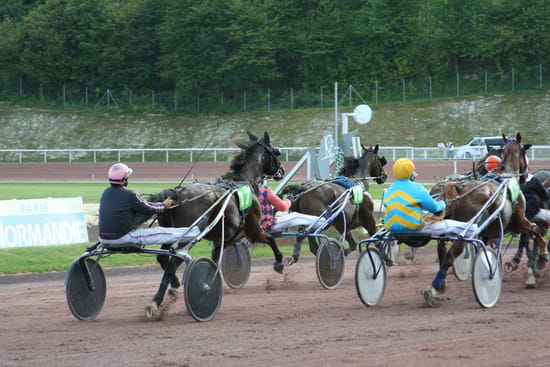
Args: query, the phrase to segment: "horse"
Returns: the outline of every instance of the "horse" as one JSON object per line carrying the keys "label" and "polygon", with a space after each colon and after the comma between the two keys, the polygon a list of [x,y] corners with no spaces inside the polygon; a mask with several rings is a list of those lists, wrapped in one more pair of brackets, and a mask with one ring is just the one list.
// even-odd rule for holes
{"label": "horse", "polygon": [[[358,246],[350,230],[361,226],[366,229],[371,236],[376,232],[376,220],[374,216],[374,203],[368,191],[369,185],[368,179],[374,179],[378,184],[382,184],[386,181],[387,177],[384,167],[387,162],[384,157],[378,155],[379,145],[368,148],[362,145],[362,154],[360,158],[346,157],[342,168],[338,173],[341,177],[334,181],[316,180],[309,180],[299,185],[289,185],[284,188],[280,195],[290,195],[295,197],[289,210],[311,215],[319,216],[347,189],[337,182],[343,183],[346,179],[364,186],[364,201],[360,204],[346,203],[343,212],[345,219],[340,215],[331,223],[342,236],[343,233],[350,247],[344,250],[346,256]],[[287,265],[298,261],[302,238],[298,237],[294,252],[291,259],[287,259]],[[310,250],[313,254],[317,254],[318,244],[314,237],[308,237]]]}
{"label": "horse", "polygon": [[[503,135],[505,142],[502,152],[502,160],[498,168],[490,173],[491,176],[481,180],[466,179],[461,181],[445,181],[437,183],[430,191],[431,195],[439,194],[439,198],[448,202],[443,218],[461,221],[468,221],[476,215],[498,189],[500,176],[505,174],[524,178],[527,169],[525,155],[525,149],[521,144],[521,136],[519,132],[515,139],[508,139]],[[525,233],[534,237],[539,249],[545,248],[544,239],[536,229],[536,225],[527,219],[525,215],[525,198],[519,189],[516,198],[511,198],[510,195],[500,196],[489,206],[483,214],[485,218],[503,205],[502,210],[499,214],[500,220],[493,220],[479,235],[485,244],[492,244],[495,239],[500,239],[501,233]],[[430,290],[424,293],[426,302],[431,304],[431,298],[437,294],[445,291],[445,281],[448,269],[453,265],[455,258],[461,254],[465,246],[465,241],[455,241],[448,250],[444,241],[438,241],[438,256],[440,267],[438,272],[432,282]],[[541,256],[540,261],[548,260]],[[542,250],[541,254],[547,252]]]}
{"label": "horse", "polygon": [[[275,180],[280,180],[284,175],[284,169],[278,158],[280,151],[271,145],[269,134],[265,132],[260,138],[247,131],[250,142],[234,141],[241,150],[232,160],[230,164],[230,170],[214,183],[206,183],[194,182],[182,187],[165,190],[150,197],[150,201],[161,201],[170,196],[176,204],[175,208],[158,216],[158,224],[167,227],[187,227],[196,222],[199,217],[205,218],[210,229],[210,223],[218,213],[222,204],[215,205],[218,199],[239,186],[248,185],[252,188],[253,193],[257,193],[257,185],[263,175],[273,176]],[[252,194],[252,204],[247,210],[240,210],[237,195],[233,195],[224,212],[224,218],[217,223],[206,233],[204,238],[213,241],[212,259],[217,262],[222,245],[230,244],[246,237],[252,243],[267,243],[271,248],[275,256],[274,270],[282,274],[284,266],[282,254],[278,248],[273,237],[264,231],[260,225],[261,207],[257,196]],[[157,259],[164,271],[160,286],[146,312],[148,318],[156,318],[161,316],[164,310],[159,307],[163,301],[169,282],[171,286],[169,293],[173,301],[177,296],[180,283],[175,273],[182,261],[178,258],[160,254]],[[165,244],[162,248],[169,249],[172,244]]]}
{"label": "horse", "polygon": [[[530,239],[526,234],[521,234],[517,249],[512,259],[504,264],[504,269],[508,272],[515,271],[518,267],[525,249],[528,257],[528,278],[525,285],[529,288],[534,288],[537,284],[536,276],[537,275],[535,260],[538,253],[536,246],[532,250],[529,246]],[[550,188],[550,170],[540,170],[533,173],[532,177],[526,184],[522,185],[522,190],[526,195],[535,195],[535,193],[529,191],[542,189],[547,190]],[[548,230],[548,226],[546,222],[535,221],[538,229],[542,236],[545,236]],[[550,200],[541,201],[541,207],[544,209],[550,210]],[[530,183],[532,179],[537,179],[541,186],[537,186]],[[526,213],[529,217],[536,215],[533,211],[527,210]],[[550,245],[550,241],[549,240],[547,247],[547,249]],[[537,191],[537,195],[541,195]]]}

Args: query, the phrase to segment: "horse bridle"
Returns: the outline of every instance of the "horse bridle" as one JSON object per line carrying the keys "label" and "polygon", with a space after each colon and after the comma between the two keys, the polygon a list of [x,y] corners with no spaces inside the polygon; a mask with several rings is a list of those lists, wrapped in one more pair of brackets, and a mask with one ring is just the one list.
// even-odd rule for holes
{"label": "horse bridle", "polygon": [[[524,172],[521,172],[521,165],[520,168],[519,176],[525,176],[525,178],[528,174],[528,164],[526,155],[526,151],[524,148],[523,144],[516,139],[512,138],[508,138],[506,142],[502,148],[502,155],[503,157],[507,156],[507,150],[513,142],[515,142],[519,145],[520,149],[521,158],[523,162],[525,167]],[[499,168],[504,169],[504,159],[502,159]]]}
{"label": "horse bridle", "polygon": [[[281,155],[281,153],[279,149],[271,146],[265,143],[261,137],[256,142],[263,147],[265,151],[269,154],[270,158],[270,163],[269,172],[265,172],[270,176],[271,176],[276,180],[281,180],[284,175],[284,169],[281,165],[277,165],[278,159],[277,157]],[[272,172],[272,168],[273,168],[275,172]]]}

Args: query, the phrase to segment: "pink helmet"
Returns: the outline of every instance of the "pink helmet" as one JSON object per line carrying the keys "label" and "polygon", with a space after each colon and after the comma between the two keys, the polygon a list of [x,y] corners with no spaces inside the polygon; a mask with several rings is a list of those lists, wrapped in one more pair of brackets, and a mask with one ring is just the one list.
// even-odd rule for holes
{"label": "pink helmet", "polygon": [[119,185],[123,185],[129,176],[132,174],[133,170],[123,163],[117,163],[112,165],[108,173],[108,179],[111,184]]}

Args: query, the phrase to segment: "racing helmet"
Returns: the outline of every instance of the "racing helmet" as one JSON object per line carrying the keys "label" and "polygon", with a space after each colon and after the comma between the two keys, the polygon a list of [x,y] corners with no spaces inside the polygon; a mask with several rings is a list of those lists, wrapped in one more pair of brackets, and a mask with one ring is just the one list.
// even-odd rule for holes
{"label": "racing helmet", "polygon": [[410,159],[406,158],[401,158],[396,160],[393,166],[393,174],[396,179],[406,179],[413,178],[413,176],[416,176],[415,170],[415,166],[414,162]]}
{"label": "racing helmet", "polygon": [[130,175],[132,174],[133,170],[123,163],[116,163],[110,167],[108,174],[108,179],[111,184],[120,185],[124,185]]}
{"label": "racing helmet", "polygon": [[494,155],[489,155],[485,160],[484,165],[486,170],[490,172],[491,171],[495,169],[500,165],[501,161],[501,160],[498,156]]}

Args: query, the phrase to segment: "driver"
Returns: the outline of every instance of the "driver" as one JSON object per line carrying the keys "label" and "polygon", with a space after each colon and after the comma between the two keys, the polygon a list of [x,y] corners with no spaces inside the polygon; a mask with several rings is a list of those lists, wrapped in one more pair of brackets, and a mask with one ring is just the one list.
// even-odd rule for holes
{"label": "driver", "polygon": [[[417,175],[414,162],[410,159],[404,158],[400,158],[393,164],[393,174],[397,181],[392,184],[388,189],[385,195],[384,204],[386,211],[384,222],[384,228],[390,232],[402,234],[424,232],[437,236],[449,234],[461,234],[467,227],[469,223],[449,219],[445,219],[440,221],[425,221],[422,211],[427,211],[434,214],[442,212],[446,207],[445,201],[438,201],[434,200],[426,189],[418,183],[414,182]],[[477,224],[473,223],[468,229],[464,236],[469,237],[475,236],[478,229]]]}
{"label": "driver", "polygon": [[116,163],[109,168],[108,177],[110,186],[105,189],[101,197],[99,209],[99,241],[104,244],[137,244],[141,245],[156,244],[170,244],[178,242],[184,243],[189,242],[200,234],[206,225],[206,221],[204,217],[197,226],[190,229],[185,227],[175,228],[158,226],[147,228],[138,228],[138,226],[156,214],[169,210],[173,202],[170,197],[161,202],[148,202],[139,194],[127,189],[128,179],[133,170],[123,163]]}
{"label": "driver", "polygon": [[485,168],[488,173],[492,172],[494,170],[500,166],[501,161],[500,157],[499,157],[495,155],[490,155],[485,159],[484,164]]}
{"label": "driver", "polygon": [[290,227],[299,226],[308,227],[313,224],[312,229],[317,229],[323,225],[326,221],[326,218],[314,216],[296,212],[292,212],[279,216],[275,216],[276,211],[288,211],[291,205],[291,200],[287,199],[280,199],[267,184],[264,177],[263,182],[259,185],[258,192],[258,198],[262,207],[261,224],[262,228],[267,232],[284,230]]}

